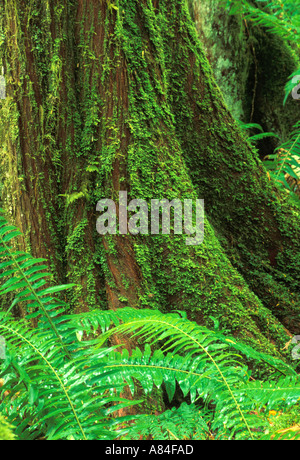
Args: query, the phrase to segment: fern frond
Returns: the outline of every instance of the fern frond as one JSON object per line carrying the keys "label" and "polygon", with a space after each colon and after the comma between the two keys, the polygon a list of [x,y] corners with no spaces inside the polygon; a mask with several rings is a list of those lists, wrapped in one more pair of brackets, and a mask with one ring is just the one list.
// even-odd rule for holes
{"label": "fern frond", "polygon": [[277,157],[275,172],[275,178],[278,180],[284,172],[295,178],[296,180],[300,180],[300,120],[294,127],[294,131],[290,134],[290,139],[276,150],[278,152]]}
{"label": "fern frond", "polygon": [[300,39],[300,4],[299,0],[287,0],[279,2],[259,0],[256,1],[257,6],[254,6],[252,2],[245,0],[222,0],[222,4],[227,7],[231,14],[242,13],[246,19],[248,19],[262,26],[267,30],[283,38],[299,45]]}
{"label": "fern frond", "polygon": [[124,439],[136,440],[143,439],[150,439],[161,441],[188,440],[204,440],[209,438],[210,434],[208,423],[210,422],[211,416],[207,410],[201,409],[194,404],[183,403],[178,409],[174,408],[157,416],[149,415],[138,417],[135,424],[129,428],[129,432]]}
{"label": "fern frond", "polygon": [[[35,392],[44,402],[44,407],[43,412],[49,413],[51,418],[53,411],[53,402],[49,396],[44,397],[44,392],[48,393],[50,388],[55,393],[63,394],[60,405],[57,401],[57,408],[61,413],[63,417],[66,416],[66,410],[68,405],[72,412],[81,434],[86,438],[78,418],[77,413],[61,377],[54,367],[56,361],[60,355],[61,351],[47,335],[41,333],[37,334],[22,323],[7,323],[2,315],[0,322],[0,330],[4,337],[11,347],[14,345],[22,349],[22,357],[25,357],[25,362],[14,357],[17,352],[16,348],[12,356],[11,351],[6,352],[10,358],[9,363],[15,371],[15,375],[11,372],[10,377],[5,381],[8,386],[15,403],[21,412],[27,407],[24,404],[24,391],[26,387],[29,392]],[[24,383],[23,394],[19,391],[20,387],[20,383]],[[18,379],[18,385],[13,384],[14,379]],[[24,370],[24,367],[30,369],[29,373]],[[6,370],[6,364],[5,362],[2,371]],[[38,364],[30,366],[35,360]],[[35,403],[35,396],[30,402]],[[43,419],[38,422],[43,423]]]}
{"label": "fern frond", "polygon": [[[294,369],[279,359],[260,352],[245,344],[241,343],[232,337],[226,336],[219,332],[210,330],[193,322],[188,321],[176,314],[163,315],[159,310],[148,310],[150,309],[136,310],[128,307],[115,311],[100,311],[96,310],[79,315],[66,316],[71,327],[77,332],[83,330],[88,333],[103,333],[100,343],[104,343],[107,338],[112,334],[116,332],[116,329],[111,330],[112,326],[118,327],[123,324],[125,325],[131,322],[133,318],[137,321],[147,320],[150,324],[154,317],[159,320],[172,321],[177,321],[181,320],[181,325],[192,333],[196,334],[199,340],[207,335],[218,343],[222,343],[227,347],[235,351],[249,359],[258,362],[265,363],[284,375],[296,375]],[[198,353],[197,347],[194,353]],[[108,336],[104,334],[108,331]]]}
{"label": "fern frond", "polygon": [[280,139],[280,137],[278,134],[271,132],[263,132],[263,128],[259,124],[253,123],[244,123],[238,120],[237,121],[238,124],[242,130],[252,130],[256,129],[262,132],[259,132],[261,133],[250,136],[247,137],[251,144],[266,138],[273,137]]}
{"label": "fern frond", "polygon": [[296,205],[300,205],[300,200],[288,182],[288,177],[294,179],[298,185],[300,181],[300,120],[294,127],[294,131],[292,132],[289,140],[276,149],[276,153],[267,157],[268,158],[264,163],[270,174],[279,186],[281,188],[287,189],[290,193],[291,198]]}
{"label": "fern frond", "polygon": [[[12,306],[19,302],[27,302],[29,314],[25,320],[14,321],[9,313],[0,313],[0,335],[4,337],[7,346],[0,376],[4,378],[2,393],[11,392],[0,405],[0,410],[16,427],[16,434],[21,439],[33,439],[42,432],[47,439],[111,439],[126,435],[132,427],[133,433],[147,432],[159,438],[163,422],[169,428],[160,435],[175,439],[179,436],[207,436],[208,430],[218,439],[256,439],[266,434],[269,426],[266,411],[269,406],[275,409],[297,404],[300,397],[300,386],[298,376],[293,369],[278,359],[267,356],[216,331],[211,331],[176,314],[163,314],[157,311],[127,308],[114,312],[92,312],[78,316],[62,316],[64,304],[50,295],[64,290],[68,286],[48,287],[44,278],[48,276],[41,262],[24,253],[15,251],[9,244],[20,233],[2,217],[0,221],[0,254],[4,259],[0,266],[3,272],[0,277],[9,278],[0,289],[0,294],[10,292],[17,294]],[[155,419],[137,417],[135,425],[124,428],[124,422],[134,419],[113,417],[117,410],[140,402],[124,400],[121,396],[125,386],[129,387],[134,396],[140,396],[140,387],[147,396],[156,388],[164,387],[171,403],[174,398],[178,385],[185,397],[189,396],[192,404],[166,413]],[[278,371],[272,382],[251,382],[250,373],[244,363],[244,357],[267,363]],[[142,340],[142,349],[137,348],[130,353],[126,349],[121,353],[106,346],[106,341],[114,334],[131,334],[137,340]],[[195,435],[195,426],[190,417],[196,414],[198,403],[211,408],[209,420],[202,410],[197,413],[199,429]],[[36,314],[39,319],[39,328],[32,329],[30,320]],[[179,421],[185,412],[187,425],[180,425]],[[94,339],[84,341],[83,337],[92,335]]]}
{"label": "fern frond", "polygon": [[[221,0],[221,4],[227,8],[231,14],[243,14],[244,17],[263,27],[278,36],[293,43],[299,47],[300,39],[300,0],[270,1],[257,0],[255,3],[245,0]],[[300,202],[299,193],[300,169],[300,121],[294,127],[294,131],[291,135],[289,141],[279,147],[273,155],[269,155],[264,163],[268,171],[270,179],[273,178],[280,189],[289,192],[290,201],[295,205],[300,207]],[[290,94],[296,87],[299,79],[300,69],[297,69],[291,76],[285,88],[285,92],[284,105]],[[264,138],[272,135],[272,133],[261,133],[250,138],[250,142],[255,142]],[[260,129],[260,125],[251,124],[242,126],[246,129],[252,128],[256,128]],[[296,188],[291,187],[289,183],[293,178],[296,182]]]}
{"label": "fern frond", "polygon": [[287,406],[296,405],[300,398],[300,386],[299,375],[283,377],[273,381],[262,382],[260,381],[250,381],[235,393],[239,395],[240,399],[246,399],[251,402],[260,407],[264,407],[269,410],[275,409],[278,410],[282,409]]}
{"label": "fern frond", "polygon": [[23,321],[14,321],[1,314],[0,319],[0,333],[4,336],[8,346],[6,353],[6,359],[1,367],[1,373],[5,378],[5,384],[1,390],[11,392],[0,407],[2,411],[4,410],[14,421],[17,413],[22,421],[16,429],[16,433],[20,439],[29,439],[35,432],[44,433],[48,440],[66,439],[70,436],[75,439],[83,440],[92,439],[110,439],[114,436],[113,427],[122,422],[122,419],[109,420],[112,405],[115,412],[120,407],[137,404],[109,394],[111,388],[108,382],[102,382],[98,385],[92,382],[94,375],[91,369],[94,365],[100,364],[111,351],[111,349],[102,349],[92,354],[86,349],[81,349],[77,344],[77,350],[71,362],[66,360],[60,347],[48,331],[41,331],[33,330]]}
{"label": "fern frond", "polygon": [[9,244],[17,237],[22,234],[16,227],[9,224],[4,216],[0,215],[0,256],[6,260],[0,264],[0,278],[10,278],[0,287],[0,296],[9,292],[15,294],[15,299],[12,303],[9,310],[19,303],[25,303],[30,318],[38,316],[42,316],[44,321],[44,326],[50,328],[67,355],[65,344],[62,339],[59,329],[59,325],[62,321],[59,315],[65,311],[66,304],[58,299],[52,298],[52,294],[57,294],[76,285],[66,285],[51,287],[47,286],[46,278],[51,278],[50,273],[44,270],[48,270],[47,265],[40,265],[46,260],[42,259],[36,259],[22,251],[17,251]]}
{"label": "fern frond", "polygon": [[[1,366],[1,374],[5,382],[1,392],[9,391],[9,395],[0,406],[0,410],[6,413],[9,419],[17,425],[16,432],[20,439],[34,438],[36,431],[45,435],[47,439],[66,439],[70,436],[74,439],[107,439],[115,436],[113,427],[121,423],[121,419],[114,420],[109,417],[110,413],[137,403],[110,394],[111,387],[108,382],[103,382],[99,385],[90,383],[94,376],[91,367],[101,362],[112,350],[108,348],[90,351],[91,342],[85,345],[77,340],[76,331],[63,315],[66,304],[51,296],[72,287],[72,285],[51,287],[45,280],[51,276],[46,271],[46,265],[40,265],[43,261],[11,247],[11,241],[21,233],[13,226],[9,225],[4,216],[0,216],[0,254],[3,261],[0,265],[0,277],[7,279],[0,289],[0,295],[9,292],[16,295],[10,309],[19,302],[26,303],[29,314],[25,320],[14,321],[8,312],[0,314],[0,334],[6,341],[5,359]],[[38,328],[32,329],[30,320],[34,317],[39,319]]]}
{"label": "fern frond", "polygon": [[[218,364],[204,361],[202,356],[197,359],[192,359],[169,353],[165,355],[159,350],[154,351],[152,356],[150,348],[146,347],[143,353],[138,349],[134,350],[130,357],[125,349],[122,353],[116,353],[109,362],[103,363],[100,369],[94,368],[95,376],[95,383],[104,378],[109,378],[113,387],[128,386],[134,396],[136,390],[135,381],[139,382],[146,394],[151,394],[154,387],[160,388],[164,385],[168,395],[170,402],[173,400],[177,383],[186,397],[189,393],[192,403],[200,398],[215,404],[223,394],[223,402],[227,401],[222,408],[223,413],[226,409],[230,409],[230,415],[235,421],[230,431],[232,437],[237,436],[241,431],[246,439],[253,439],[252,432],[248,414],[243,412],[233,392],[234,385],[245,377],[245,372],[235,366],[229,364],[230,360],[229,356],[221,358]],[[232,405],[228,402],[232,400]]]}
{"label": "fern frond", "polygon": [[[221,419],[216,416],[213,423],[214,429],[219,431],[220,436],[225,436],[222,428],[226,420],[226,438],[230,437],[254,439],[253,430],[264,425],[262,421],[250,412],[256,404],[250,399],[246,399],[243,403],[241,388],[247,387],[249,376],[247,370],[230,351],[232,346],[247,355],[255,356],[255,352],[231,339],[226,339],[219,334],[197,325],[175,315],[166,315],[159,312],[125,310],[116,313],[122,320],[123,324],[105,334],[106,338],[112,334],[121,334],[130,333],[153,345],[161,344],[161,348],[152,354],[150,347],[146,346],[143,353],[139,350],[134,350],[130,357],[125,349],[122,354],[116,353],[112,362],[106,363],[101,366],[101,376],[108,374],[114,384],[120,385],[124,382],[129,386],[134,394],[134,380],[139,381],[146,393],[152,392],[154,384],[159,389],[164,383],[170,400],[173,399],[177,382],[185,397],[189,393],[193,403],[200,398],[216,405],[216,414],[222,414]],[[296,400],[300,396],[298,383],[292,392]],[[279,365],[280,360],[270,358],[270,363]],[[293,370],[286,366],[286,373],[295,374]],[[257,353],[256,357],[268,360],[265,356]],[[180,354],[184,349],[184,357]],[[135,313],[136,319],[131,318]],[[293,374],[291,378],[297,379]]]}

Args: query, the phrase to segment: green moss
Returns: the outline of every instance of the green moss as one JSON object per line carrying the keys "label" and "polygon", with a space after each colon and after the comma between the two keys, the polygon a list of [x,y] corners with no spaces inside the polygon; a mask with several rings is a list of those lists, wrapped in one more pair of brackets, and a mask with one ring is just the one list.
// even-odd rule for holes
{"label": "green moss", "polygon": [[[37,8],[37,15],[44,18],[42,30],[34,36],[35,70],[42,93],[42,103],[38,105],[33,77],[26,67],[24,36],[17,36],[19,49],[12,47],[14,55],[5,57],[8,62],[14,63],[18,52],[25,71],[14,97],[21,101],[30,100],[31,124],[26,131],[34,153],[17,144],[17,158],[32,158],[26,171],[21,168],[17,175],[26,177],[26,187],[36,188],[38,195],[31,202],[40,206],[38,228],[44,228],[43,243],[49,250],[53,270],[56,274],[58,259],[62,278],[80,284],[70,301],[78,310],[107,306],[106,290],[111,289],[120,305],[133,302],[135,307],[159,308],[164,311],[181,310],[200,323],[211,324],[211,317],[216,318],[222,327],[260,349],[276,354],[287,343],[287,335],[281,318],[292,311],[298,316],[299,300],[294,293],[299,286],[296,273],[299,262],[299,244],[293,235],[299,221],[289,207],[277,199],[255,152],[251,150],[227,109],[190,19],[185,0],[160,1],[156,10],[151,1],[119,1],[117,8],[105,9],[84,0],[80,13],[58,9],[52,14],[55,40],[50,40],[49,11]],[[148,201],[155,198],[205,198],[207,215],[205,241],[201,246],[192,248],[185,245],[184,237],[173,236],[141,237],[107,237],[103,240],[95,231],[95,205],[101,197],[117,199],[119,189],[129,190],[129,198],[142,198]],[[49,159],[53,172],[47,180],[45,174],[35,175],[34,163]],[[270,264],[269,252],[278,248],[276,271]],[[135,260],[138,274],[135,280],[126,264],[130,260]],[[20,21],[25,19],[18,10],[8,12]],[[15,69],[8,69],[8,75],[15,76]],[[35,229],[31,225],[28,231],[31,238]],[[68,201],[59,195],[76,198]],[[49,43],[48,50],[39,45]],[[48,76],[44,65],[50,66]],[[284,279],[285,268],[289,275]]]}
{"label": "green moss", "polygon": [[[240,133],[238,143],[233,121],[225,109],[224,103],[214,84],[211,71],[187,20],[187,13],[184,2],[173,1],[166,6],[162,2],[158,14],[148,5],[128,2],[122,16],[118,18],[116,28],[127,63],[129,86],[129,106],[127,123],[131,133],[130,143],[124,156],[125,182],[129,184],[132,197],[138,197],[148,200],[154,198],[188,198],[206,197],[208,189],[213,188],[215,192],[207,199],[211,221],[206,223],[207,232],[205,242],[200,248],[189,249],[184,243],[183,238],[159,236],[148,240],[136,238],[133,242],[136,260],[142,272],[142,292],[140,296],[140,307],[155,307],[167,311],[179,309],[186,310],[194,320],[209,323],[211,315],[220,321],[221,327],[242,336],[246,341],[275,353],[275,347],[269,343],[267,337],[272,336],[280,346],[286,343],[286,334],[284,328],[254,293],[250,291],[242,276],[234,269],[228,258],[222,254],[223,249],[210,225],[213,221],[219,230],[218,217],[222,217],[224,230],[231,234],[230,225],[239,225],[238,214],[236,223],[232,206],[236,207],[239,201],[243,218],[252,219],[253,202],[245,206],[245,196],[255,194],[262,206],[261,190],[257,190],[257,178],[251,179],[254,170],[258,168],[257,161],[252,155]],[[238,192],[232,190],[227,177],[221,178],[219,173],[223,166],[241,176],[242,189]],[[202,119],[195,132],[195,112],[189,101],[192,93]],[[112,117],[107,124],[111,130],[120,130],[120,119]],[[192,81],[186,82],[186,67],[192,65]],[[218,174],[214,179],[204,162],[209,163]],[[119,147],[117,142],[109,155],[117,156]],[[174,44],[174,39],[179,29],[183,38]],[[226,196],[232,195],[227,203],[223,196],[226,182]],[[216,123],[215,116],[217,109],[221,112]],[[257,249],[256,235],[251,236]],[[198,171],[202,169],[203,173],[199,181]],[[199,80],[205,82],[199,89]],[[222,199],[216,200],[216,192]]]}

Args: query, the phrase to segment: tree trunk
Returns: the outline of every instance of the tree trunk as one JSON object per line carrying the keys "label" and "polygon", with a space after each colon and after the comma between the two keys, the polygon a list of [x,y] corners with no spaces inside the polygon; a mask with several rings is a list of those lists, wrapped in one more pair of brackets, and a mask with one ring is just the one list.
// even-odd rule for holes
{"label": "tree trunk", "polygon": [[[299,119],[299,107],[291,97],[283,104],[285,86],[291,74],[299,67],[295,50],[282,38],[254,22],[254,23],[244,18],[242,13],[229,14],[227,9],[218,2],[211,0],[204,1],[198,0],[188,0],[190,11],[205,51],[213,70],[217,83],[220,87],[227,105],[235,118],[245,123],[259,123],[265,132],[273,132],[280,136],[280,140],[275,137],[270,137],[260,141],[258,145],[262,160],[266,155],[272,154],[276,147],[289,139],[292,128]],[[258,1],[256,6],[260,7]]]}
{"label": "tree trunk", "polygon": [[[8,96],[2,107],[2,116],[17,122],[5,132],[2,150],[5,170],[11,172],[4,179],[4,199],[16,222],[25,232],[27,242],[36,256],[48,256],[53,272],[58,280],[80,284],[71,301],[77,311],[98,308],[120,308],[127,305],[137,308],[158,308],[164,311],[182,310],[199,323],[212,324],[211,316],[220,321],[220,326],[258,348],[274,353],[280,352],[289,339],[288,333],[299,330],[299,217],[270,181],[255,151],[251,149],[225,104],[199,40],[185,0],[120,0],[116,2],[100,0],[12,2],[1,0],[2,18],[6,32],[4,54]],[[205,199],[206,227],[204,243],[198,246],[186,246],[184,237],[179,235],[112,235],[100,236],[96,231],[96,204],[102,197],[117,200],[119,191],[128,191],[128,199]]]}

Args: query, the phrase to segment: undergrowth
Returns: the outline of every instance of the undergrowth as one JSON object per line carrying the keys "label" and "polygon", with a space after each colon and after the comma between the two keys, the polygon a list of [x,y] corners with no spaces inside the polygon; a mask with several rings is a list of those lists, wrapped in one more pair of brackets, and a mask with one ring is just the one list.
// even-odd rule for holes
{"label": "undergrowth", "polygon": [[[283,105],[292,94],[295,99],[295,103],[298,103],[300,76],[300,64],[299,60],[300,52],[299,46],[300,40],[300,4],[299,0],[268,1],[258,0],[254,3],[246,0],[222,0],[221,4],[226,7],[231,14],[243,14],[244,19],[251,21],[285,40],[296,55],[299,63],[299,68],[294,71],[286,84]],[[288,140],[278,147],[272,155],[268,155],[264,162],[269,174],[275,181],[280,189],[287,191],[293,204],[300,208],[300,130],[300,119],[293,128]],[[273,133],[264,133],[262,132],[249,138],[252,143],[269,136],[277,136]],[[248,129],[253,128],[257,128],[261,131],[261,127],[256,124],[242,124],[242,127]]]}
{"label": "undergrowth", "polygon": [[[14,248],[14,241],[21,233],[1,215],[0,220],[1,287],[0,294],[14,293],[14,300],[7,310],[0,313],[0,334],[5,340],[5,356],[1,363],[0,377],[2,381],[0,413],[12,427],[18,440],[44,439],[53,440],[161,439],[194,439],[243,440],[287,438],[298,436],[295,431],[273,432],[269,412],[285,414],[298,405],[300,394],[299,377],[292,367],[279,359],[259,352],[217,331],[208,329],[188,320],[181,314],[164,314],[156,310],[136,310],[128,307],[117,311],[95,311],[78,315],[67,315],[68,305],[59,299],[62,292],[74,286],[51,286],[44,262]],[[165,410],[158,414],[154,411],[141,415],[144,400],[157,390],[166,392],[169,401]],[[137,346],[130,352],[109,345],[113,336],[123,337],[128,334]],[[245,364],[247,360],[272,371],[264,381],[253,378],[251,371]],[[21,304],[26,310],[25,319],[15,319],[12,314],[13,307]],[[136,406],[136,415],[120,415],[120,409]],[[175,403],[177,388],[181,391],[185,400],[178,408]],[[125,387],[129,387],[134,400],[126,400],[123,395]]]}

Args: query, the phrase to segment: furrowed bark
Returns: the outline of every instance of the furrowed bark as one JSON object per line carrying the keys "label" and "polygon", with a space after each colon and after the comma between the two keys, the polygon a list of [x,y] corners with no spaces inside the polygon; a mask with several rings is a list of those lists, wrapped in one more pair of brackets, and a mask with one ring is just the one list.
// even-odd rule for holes
{"label": "furrowed bark", "polygon": [[[45,28],[32,56],[31,46],[23,53],[26,81],[30,79],[30,104],[11,48],[16,52],[16,35],[11,27],[6,38],[5,55],[8,80],[17,80],[8,86],[9,97],[20,121],[29,125],[20,129],[11,143],[15,151],[16,161],[24,165],[26,201],[20,201],[19,194],[12,208],[28,214],[28,223],[37,222],[42,244],[55,246],[50,251],[62,265],[62,276],[81,285],[71,301],[77,311],[95,308],[158,308],[164,311],[182,310],[199,323],[212,325],[212,316],[219,321],[220,326],[258,348],[276,355],[289,339],[287,329],[296,330],[299,323],[299,300],[296,294],[299,284],[299,217],[270,182],[257,154],[249,146],[224,103],[190,18],[186,2],[182,0],[121,0],[117,3],[80,0],[71,5],[48,1],[42,8],[37,1],[29,3]],[[128,199],[141,198],[149,203],[153,199],[206,199],[206,238],[201,246],[186,246],[184,235],[101,236],[96,233],[96,203],[103,198],[112,198],[118,203],[118,191],[128,191]],[[48,199],[36,199],[34,193],[35,182],[30,171],[46,165],[52,176],[53,188],[47,187],[44,175],[40,181],[41,195],[47,193]],[[29,7],[23,5],[24,19],[20,8],[14,4],[10,17],[23,18],[23,30],[28,23]],[[42,124],[38,112],[40,97],[44,101],[47,124]],[[41,153],[27,164],[28,150],[33,146]],[[38,45],[44,44],[47,36],[50,49],[38,51]],[[35,255],[43,255],[42,245],[36,245]],[[26,44],[25,31],[17,43]],[[43,205],[35,209],[37,216],[31,211],[37,201]],[[28,228],[29,239],[34,239],[34,229]],[[5,150],[5,160],[9,165],[12,160]],[[126,345],[129,349],[134,345],[129,338]],[[39,62],[38,79],[34,70]],[[2,2],[8,12],[8,1]]]}

